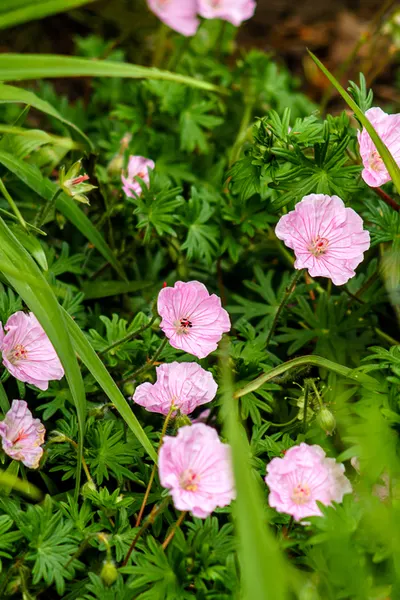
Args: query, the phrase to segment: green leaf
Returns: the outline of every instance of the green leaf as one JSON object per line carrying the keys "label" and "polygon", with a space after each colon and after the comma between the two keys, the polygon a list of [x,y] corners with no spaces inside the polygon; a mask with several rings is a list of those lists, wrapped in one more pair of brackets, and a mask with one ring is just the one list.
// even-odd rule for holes
{"label": "green leaf", "polygon": [[107,395],[129,427],[153,460],[157,462],[157,455],[151,443],[129,405],[104,365],[83,333],[71,317],[63,310],[67,329],[71,337],[75,350],[98,383]]}
{"label": "green leaf", "polygon": [[240,543],[238,547],[241,567],[244,600],[286,600],[288,596],[289,578],[291,573],[277,542],[269,529],[265,524],[267,517],[262,491],[250,464],[251,453],[244,429],[239,423],[238,416],[238,403],[234,400],[231,376],[228,370],[229,358],[226,345],[222,350],[220,363],[223,376],[223,414],[226,434],[231,445],[233,466],[237,496],[234,508],[236,528]]}
{"label": "green leaf", "polygon": [[[0,84],[0,103],[20,103],[28,105],[60,121],[75,132],[82,140],[89,149],[93,151],[93,145],[87,136],[74,124],[66,119],[54,108],[47,102],[39,98],[32,92],[10,85]],[[0,79],[4,79],[4,77],[0,77]]]}
{"label": "green leaf", "polygon": [[[85,391],[81,374],[69,335],[66,335],[66,325],[61,308],[50,286],[34,261],[7,226],[0,217],[0,260],[10,264],[21,274],[19,278],[7,274],[8,280],[30,309],[37,317],[53,345],[62,363],[75,405],[79,424],[79,436],[80,452],[78,452],[78,460],[76,480],[76,494],[79,490],[81,469],[81,457],[85,419],[86,403]],[[28,282],[28,278],[36,277],[37,285]]]}
{"label": "green leaf", "polygon": [[210,83],[184,75],[147,67],[104,60],[85,59],[61,55],[31,54],[0,54],[0,80],[7,81],[41,79],[39,78],[84,77],[117,77],[137,79],[150,79],[171,81],[212,92],[226,93],[226,91]]}
{"label": "green leaf", "polygon": [[400,169],[390,151],[381,139],[373,126],[352,98],[340,84],[337,80],[326,68],[312,52],[308,50],[308,52],[313,60],[341,95],[348,105],[353,111],[358,119],[370,136],[390,175],[392,180],[398,191],[400,194]]}
{"label": "green leaf", "polygon": [[70,10],[94,1],[95,0],[22,0],[22,2],[17,0],[3,0],[0,10],[0,29],[4,29],[10,27],[33,20],[40,19],[53,14]]}
{"label": "green leaf", "polygon": [[24,247],[33,257],[44,272],[48,270],[48,266],[46,256],[44,251],[38,239],[32,235],[30,235],[22,230],[18,225],[11,225],[10,228],[12,232],[18,240]]}
{"label": "green leaf", "polygon": [[153,282],[141,281],[129,281],[125,282],[117,281],[100,281],[98,282],[88,282],[83,284],[82,290],[85,295],[85,299],[89,300],[114,296],[138,291],[151,286]]}
{"label": "green leaf", "polygon": [[[119,262],[99,231],[93,225],[90,220],[74,202],[74,201],[63,193],[57,197],[56,204],[57,209],[90,241],[103,256],[114,268],[121,277],[126,278],[123,269]],[[43,178],[40,172],[36,167],[16,158],[7,152],[0,151],[0,162],[26,185],[46,201],[51,201],[58,186],[47,179]]]}

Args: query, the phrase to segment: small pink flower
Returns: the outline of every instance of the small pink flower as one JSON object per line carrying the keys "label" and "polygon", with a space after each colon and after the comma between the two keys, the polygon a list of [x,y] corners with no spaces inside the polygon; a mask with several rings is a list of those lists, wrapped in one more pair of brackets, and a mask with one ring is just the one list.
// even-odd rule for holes
{"label": "small pink flower", "polygon": [[13,459],[20,461],[26,466],[32,468],[38,468],[41,457],[43,453],[41,446],[44,442],[45,428],[39,419],[33,418],[26,402],[22,400],[13,400],[11,409],[7,413],[4,419],[0,424],[0,436],[2,439],[2,447],[5,453]]}
{"label": "small pink flower", "polygon": [[[362,177],[367,184],[372,187],[378,187],[390,181],[391,177],[384,163],[370,137],[364,127],[358,134],[359,148],[364,168],[362,172]],[[388,148],[397,164],[400,165],[400,114],[387,114],[379,108],[375,107],[366,111],[365,115],[371,123],[384,143]]]}
{"label": "small pink flower", "polygon": [[174,30],[185,36],[193,36],[196,32],[199,25],[199,21],[196,15],[197,9],[197,0],[147,0],[150,10],[164,23]]}
{"label": "small pink flower", "polygon": [[214,294],[210,295],[204,285],[197,281],[186,282],[177,281],[173,287],[166,287],[161,290],[158,297],[158,311],[162,318],[160,326],[168,338],[170,343],[173,347],[189,353],[201,359],[215,350],[224,332],[228,332],[231,326],[229,316],[226,310],[222,308],[220,298]]}
{"label": "small pink flower", "polygon": [[235,496],[230,453],[230,446],[221,442],[215,429],[204,424],[198,424],[181,427],[178,432],[176,437],[165,436],[159,455],[159,473],[161,485],[170,490],[175,508],[184,511],[190,511],[195,517],[206,518],[217,507],[227,506]]}
{"label": "small pink flower", "polygon": [[128,168],[128,178],[123,175],[121,177],[123,184],[123,192],[129,197],[135,197],[135,194],[140,196],[142,192],[142,189],[139,182],[134,177],[138,177],[144,181],[147,186],[149,185],[149,175],[148,168],[154,169],[155,163],[150,159],[145,158],[141,156],[131,156],[129,157]]}
{"label": "small pink flower", "polygon": [[228,21],[237,27],[240,26],[242,22],[251,18],[254,14],[256,8],[256,4],[255,0],[198,0],[198,11],[201,16],[207,19],[214,19],[216,18]]}
{"label": "small pink flower", "polygon": [[269,504],[280,512],[289,514],[298,521],[311,516],[321,516],[321,511],[315,501],[318,501],[325,505],[330,505],[332,501],[341,502],[344,494],[350,493],[352,489],[350,482],[345,476],[343,464],[338,464],[333,458],[327,458],[323,449],[317,445],[310,446],[304,442],[289,449],[283,458],[274,458],[267,466],[267,475],[265,480],[270,489]]}
{"label": "small pink flower", "polygon": [[168,364],[163,364],[156,368],[157,380],[154,384],[146,382],[137,387],[133,396],[134,401],[151,412],[155,412],[167,415],[172,405],[185,415],[189,414],[200,405],[210,402],[215,396],[218,387],[211,373],[205,370],[196,363],[182,362],[184,363],[173,362]]}
{"label": "small pink flower", "polygon": [[359,215],[351,208],[347,208],[339,197],[320,194],[311,194],[303,198],[301,202],[297,203],[294,210],[281,217],[275,229],[276,234],[288,247],[293,249],[296,256],[294,267],[298,269],[306,268],[312,277],[320,276],[330,278],[335,285],[342,285],[355,275],[354,269],[363,261],[363,253],[370,247],[370,239],[369,232],[363,229],[363,222]]}
{"label": "small pink flower", "polygon": [[49,380],[60,380],[64,375],[64,371],[60,361],[50,341],[42,327],[33,313],[25,313],[19,310],[9,318],[4,328],[7,333],[3,333],[3,328],[0,321],[0,350],[2,354],[3,363],[9,372],[18,380],[32,384],[42,390],[47,390]]}

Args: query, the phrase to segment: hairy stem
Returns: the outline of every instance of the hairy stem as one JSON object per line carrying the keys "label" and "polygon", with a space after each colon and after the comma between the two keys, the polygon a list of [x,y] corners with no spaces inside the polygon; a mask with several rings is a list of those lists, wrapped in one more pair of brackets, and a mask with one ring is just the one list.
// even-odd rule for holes
{"label": "hairy stem", "polygon": [[182,511],[178,519],[168,535],[165,539],[162,545],[163,550],[165,550],[170,542],[173,538],[178,528],[179,528],[183,521],[187,513],[187,511]]}
{"label": "hairy stem", "polygon": [[283,297],[278,307],[266,341],[266,346],[267,348],[272,337],[278,322],[283,309],[287,303],[290,297],[296,286],[298,280],[302,273],[302,270],[298,270],[294,272],[294,273],[286,289]]}
{"label": "hairy stem", "polygon": [[311,355],[308,355],[293,359],[282,364],[261,375],[254,380],[235,392],[234,397],[239,398],[258,389],[267,382],[293,368],[309,365],[325,368],[331,371],[348,378],[368,388],[379,390],[380,384],[375,378],[363,373],[354,372],[354,370],[319,356]]}
{"label": "hairy stem", "polygon": [[[147,502],[151,489],[154,479],[157,467],[157,463],[154,463],[148,484],[145,493],[139,513],[136,522],[135,526],[137,527],[140,525]],[[172,403],[170,409],[164,421],[163,427],[161,433],[158,449],[159,453],[167,427],[172,415],[176,408]]]}
{"label": "hairy stem", "polygon": [[159,505],[155,505],[147,518],[143,523],[141,527],[135,536],[128,551],[122,564],[122,566],[126,566],[133,551],[138,541],[143,534],[149,526],[153,523],[155,519],[165,508],[169,502],[169,498],[165,498]]}
{"label": "hairy stem", "polygon": [[123,379],[120,383],[125,383],[136,377],[139,374],[143,373],[152,367],[157,360],[160,356],[166,345],[168,341],[168,339],[166,336],[151,359],[144,365]]}
{"label": "hairy stem", "polygon": [[145,330],[152,326],[157,316],[153,316],[147,324],[136,330],[127,334],[127,335],[114,342],[102,350],[98,352],[98,355],[106,354],[114,348],[127,342],[141,334]]}

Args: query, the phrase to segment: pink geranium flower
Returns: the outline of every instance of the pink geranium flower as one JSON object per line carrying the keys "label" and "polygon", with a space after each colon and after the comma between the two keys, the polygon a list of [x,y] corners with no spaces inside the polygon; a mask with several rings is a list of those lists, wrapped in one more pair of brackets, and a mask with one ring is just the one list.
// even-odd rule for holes
{"label": "pink geranium flower", "polygon": [[184,511],[190,511],[195,517],[206,518],[217,507],[227,506],[235,496],[229,446],[221,442],[215,429],[200,423],[182,427],[179,429],[176,437],[165,436],[159,455],[159,473],[161,485],[169,489],[176,509]]}
{"label": "pink geranium flower", "polygon": [[173,287],[166,287],[161,290],[158,297],[158,311],[162,318],[160,326],[168,338],[170,343],[173,347],[187,352],[199,358],[203,358],[215,350],[224,332],[228,332],[231,326],[229,316],[226,310],[222,308],[220,298],[214,294],[210,295],[204,285],[197,281],[185,282],[177,281]]}
{"label": "pink geranium flower", "polygon": [[355,275],[354,269],[363,261],[363,253],[370,247],[370,239],[369,232],[363,229],[363,222],[359,215],[351,208],[347,208],[339,197],[320,194],[312,194],[304,197],[296,206],[294,210],[281,217],[275,229],[276,234],[288,247],[293,249],[296,256],[294,267],[298,269],[306,268],[312,277],[320,276],[330,278],[335,285],[342,285]]}
{"label": "pink geranium flower", "polygon": [[155,163],[150,159],[145,158],[141,156],[131,156],[129,157],[128,168],[128,178],[123,175],[121,177],[123,185],[123,192],[129,197],[135,197],[135,194],[140,197],[142,190],[139,181],[134,178],[138,177],[143,180],[148,187],[149,183],[149,174],[148,169],[154,169]]}
{"label": "pink geranium flower", "polygon": [[[384,163],[370,137],[364,127],[358,134],[359,148],[364,168],[362,172],[362,177],[367,184],[372,187],[378,187],[390,181],[391,177]],[[386,113],[378,107],[367,110],[365,115],[374,127],[381,139],[388,148],[398,165],[400,165],[400,114],[391,115]]]}
{"label": "pink geranium flower", "polygon": [[26,402],[22,400],[13,400],[11,409],[6,414],[4,419],[0,424],[0,436],[2,439],[2,447],[5,453],[13,459],[20,461],[26,466],[32,468],[38,468],[41,457],[43,453],[41,446],[44,442],[45,428],[39,419],[33,418]]}
{"label": "pink geranium flower", "polygon": [[254,15],[256,4],[255,0],[198,0],[198,11],[201,16],[207,19],[213,19],[217,18],[231,22],[235,26],[240,26],[242,22],[250,18]]}
{"label": "pink geranium flower", "polygon": [[151,412],[155,412],[167,415],[172,405],[178,409],[184,414],[189,414],[200,405],[210,402],[215,396],[218,387],[211,373],[205,370],[196,363],[183,362],[185,363],[174,362],[161,365],[156,369],[157,381],[153,384],[146,382],[137,387],[133,396],[134,401]]}
{"label": "pink geranium flower", "polygon": [[330,505],[333,501],[341,502],[344,495],[352,491],[351,484],[344,474],[344,466],[331,458],[327,458],[323,449],[316,445],[311,446],[306,443],[302,443],[289,449],[283,458],[274,458],[267,466],[267,475],[265,480],[270,489],[269,504],[280,512],[290,514],[297,521],[310,516],[320,516],[322,513],[316,502],[318,501],[325,505]]}
{"label": "pink geranium flower", "polygon": [[19,310],[9,318],[4,328],[7,333],[4,332],[0,321],[0,350],[2,354],[3,363],[9,372],[20,381],[32,384],[42,390],[47,390],[49,380],[60,380],[64,375],[64,370],[54,348],[42,327],[33,313],[25,313]]}
{"label": "pink geranium flower", "polygon": [[164,23],[172,29],[185,36],[193,36],[196,32],[199,25],[199,21],[196,15],[197,9],[197,0],[147,0],[150,10]]}

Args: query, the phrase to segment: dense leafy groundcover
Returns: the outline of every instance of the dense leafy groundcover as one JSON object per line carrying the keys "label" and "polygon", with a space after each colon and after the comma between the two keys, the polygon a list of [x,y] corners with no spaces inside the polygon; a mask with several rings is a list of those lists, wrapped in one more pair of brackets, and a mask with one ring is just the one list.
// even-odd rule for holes
{"label": "dense leafy groundcover", "polygon": [[[0,397],[2,447],[0,479],[0,598],[88,600],[269,598],[275,600],[386,600],[400,597],[400,537],[398,444],[400,371],[399,331],[400,305],[399,118],[372,111],[373,97],[362,78],[349,86],[351,110],[325,119],[275,57],[257,50],[238,51],[230,13],[209,14],[206,0],[200,0],[201,24],[193,14],[185,37],[162,26],[146,40],[154,52],[141,67],[125,63],[124,40],[75,36],[75,57],[0,55],[0,238],[0,319],[3,325]],[[22,13],[9,3],[0,14],[1,28],[35,17],[27,1]],[[213,461],[217,464],[211,500],[190,503]],[[47,77],[81,77],[69,101]],[[392,155],[364,130],[365,113]],[[305,511],[311,492],[320,503]],[[170,290],[190,289],[186,298]],[[85,3],[65,3],[61,11]],[[173,394],[185,381],[185,392]]]}

